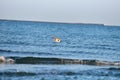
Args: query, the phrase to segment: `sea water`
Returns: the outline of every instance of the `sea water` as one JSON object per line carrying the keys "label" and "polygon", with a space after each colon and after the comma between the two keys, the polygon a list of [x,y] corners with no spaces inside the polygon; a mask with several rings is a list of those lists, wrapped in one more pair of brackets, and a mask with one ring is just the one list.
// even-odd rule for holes
{"label": "sea water", "polygon": [[[81,59],[90,60],[109,61],[113,62],[116,61],[120,61],[120,26],[107,26],[100,24],[74,24],[62,23],[40,22],[20,21],[4,20],[0,20],[0,56],[11,57],[19,58],[32,57],[33,59],[37,57],[40,58],[54,58]],[[24,64],[20,64],[14,63],[16,64],[0,64],[0,80],[18,80],[22,79],[27,80],[94,80],[119,80],[120,78],[120,66],[105,66],[74,64],[28,64],[22,63]],[[53,37],[58,38],[60,38],[61,42],[59,43],[54,42]]]}

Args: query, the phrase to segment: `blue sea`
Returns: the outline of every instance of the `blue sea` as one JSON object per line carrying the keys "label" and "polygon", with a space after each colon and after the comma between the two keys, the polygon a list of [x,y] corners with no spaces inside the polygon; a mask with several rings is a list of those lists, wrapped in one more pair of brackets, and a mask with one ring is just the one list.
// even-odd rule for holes
{"label": "blue sea", "polygon": [[[65,23],[43,22],[25,21],[5,20],[0,20],[0,56],[3,56],[7,58],[11,58],[15,60],[15,64],[0,64],[0,80],[120,80],[120,65],[114,65],[110,64],[106,65],[98,65],[94,62],[98,61],[100,62],[105,61],[109,63],[113,63],[117,62],[120,63],[120,26],[107,26],[100,24],[83,24]],[[66,63],[56,63],[55,61],[60,60],[58,59],[79,60],[84,60],[88,63],[81,64]],[[58,43],[54,42],[53,37],[57,37],[62,41]]]}

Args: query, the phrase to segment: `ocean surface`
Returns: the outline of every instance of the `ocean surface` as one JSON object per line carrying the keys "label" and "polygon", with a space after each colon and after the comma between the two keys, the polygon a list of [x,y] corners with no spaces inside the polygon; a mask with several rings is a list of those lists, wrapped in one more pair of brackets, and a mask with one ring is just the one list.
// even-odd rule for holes
{"label": "ocean surface", "polygon": [[[20,21],[4,20],[0,20],[0,56],[4,56],[7,58],[11,58],[15,60],[15,64],[0,64],[0,80],[120,80],[120,65],[97,65],[97,61],[101,62],[105,61],[109,63],[116,63],[116,62],[120,63],[120,26],[107,26],[100,24],[74,24],[62,23],[40,22]],[[68,62],[63,63],[59,62],[54,62],[59,60],[60,59],[66,60],[64,59],[73,60],[83,60],[87,61],[83,64],[76,64]],[[60,38],[61,42],[59,43],[54,42],[53,37],[55,37]]]}

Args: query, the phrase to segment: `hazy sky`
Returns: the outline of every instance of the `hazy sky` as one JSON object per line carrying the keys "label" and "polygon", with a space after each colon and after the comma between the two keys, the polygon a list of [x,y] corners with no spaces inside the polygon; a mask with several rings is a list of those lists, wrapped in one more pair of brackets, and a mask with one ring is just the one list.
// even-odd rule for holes
{"label": "hazy sky", "polygon": [[42,21],[59,22],[65,22],[82,23],[101,23],[109,25],[120,25],[120,0],[0,0],[0,19],[7,19],[24,20],[29,20]]}

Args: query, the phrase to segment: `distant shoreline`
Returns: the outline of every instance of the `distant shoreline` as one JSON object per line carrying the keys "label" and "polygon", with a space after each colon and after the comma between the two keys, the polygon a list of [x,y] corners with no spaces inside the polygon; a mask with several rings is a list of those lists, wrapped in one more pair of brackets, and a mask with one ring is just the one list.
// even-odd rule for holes
{"label": "distant shoreline", "polygon": [[35,20],[37,21],[27,20],[18,20],[6,19],[0,19],[0,20],[13,21],[19,21],[23,22],[21,21],[28,22],[39,22],[48,23],[52,23],[65,24],[79,24],[92,25],[99,25],[104,26],[104,24],[101,24],[97,23],[99,24],[95,23],[78,23],[66,22],[54,22],[50,21],[52,22],[48,21],[39,21]]}
{"label": "distant shoreline", "polygon": [[90,25],[97,25],[104,26],[108,26],[113,27],[111,26],[120,27],[120,25],[108,25],[100,23],[78,23],[72,22],[74,23],[70,22],[59,22],[55,21],[57,22],[51,21],[40,21],[34,20],[36,21],[30,20],[21,20],[9,19],[0,19],[0,20],[13,21],[19,21],[23,22],[21,21],[28,22],[33,22],[40,23],[38,22],[47,23],[52,23],[65,24],[77,24]]}

